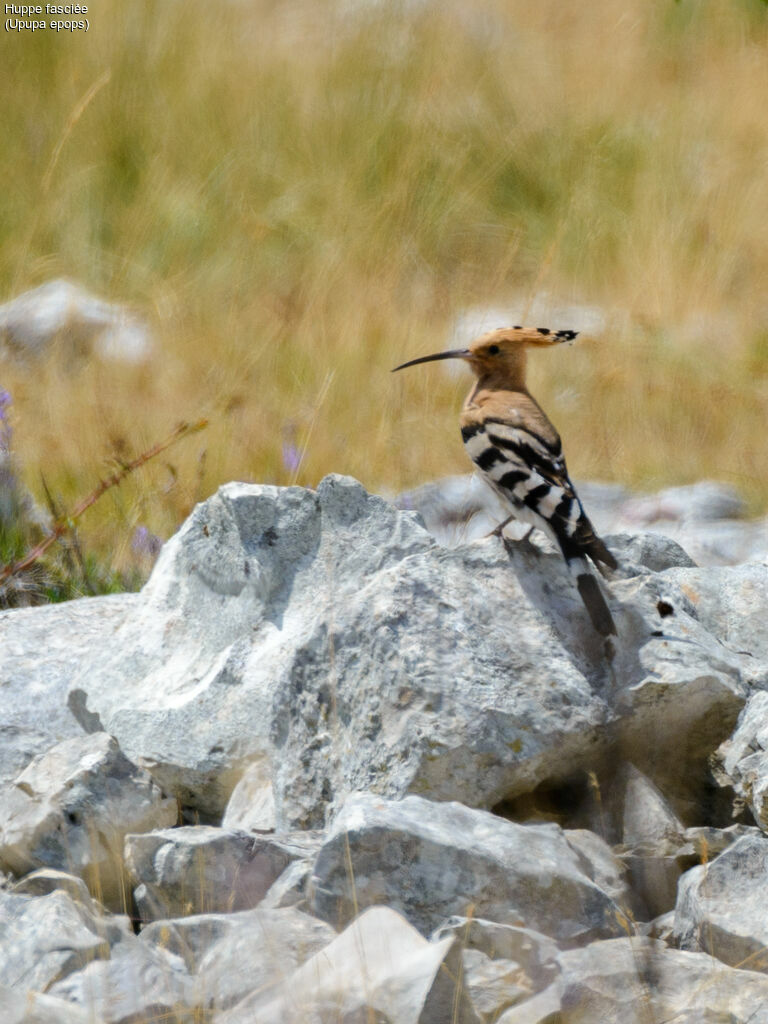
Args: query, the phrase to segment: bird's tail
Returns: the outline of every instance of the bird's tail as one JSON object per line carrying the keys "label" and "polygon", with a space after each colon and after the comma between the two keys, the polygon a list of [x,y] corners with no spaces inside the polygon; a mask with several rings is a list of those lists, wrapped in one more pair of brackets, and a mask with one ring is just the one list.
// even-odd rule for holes
{"label": "bird's tail", "polygon": [[603,571],[601,563],[612,570],[616,570],[618,566],[616,559],[606,546],[602,539],[595,534],[586,551],[598,567]]}
{"label": "bird's tail", "polygon": [[617,634],[615,623],[596,577],[589,567],[585,558],[579,558],[568,561],[569,569],[574,576],[579,593],[596,631],[605,637]]}
{"label": "bird's tail", "polygon": [[596,533],[592,524],[579,503],[580,513],[575,529],[568,537],[569,545],[573,545],[589,556],[602,572],[603,564],[609,569],[614,570],[618,568],[617,561],[600,537]]}

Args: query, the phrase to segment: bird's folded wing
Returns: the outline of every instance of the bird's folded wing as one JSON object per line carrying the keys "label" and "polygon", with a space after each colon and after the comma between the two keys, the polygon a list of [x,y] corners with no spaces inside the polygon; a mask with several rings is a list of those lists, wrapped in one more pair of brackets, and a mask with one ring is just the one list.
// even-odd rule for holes
{"label": "bird's folded wing", "polygon": [[534,431],[520,424],[490,418],[485,420],[484,426],[488,442],[509,457],[539,474],[547,482],[561,489],[570,496],[576,496],[568,474],[559,437],[550,442]]}
{"label": "bird's folded wing", "polygon": [[[524,506],[549,522],[559,509],[558,521],[562,520],[561,529],[569,536],[576,520],[567,527],[569,516],[581,514],[581,509],[566,470],[559,444],[550,443],[520,426],[495,420],[465,425],[462,431],[467,452],[478,467],[484,472],[496,489],[517,506]],[[557,533],[557,523],[552,523]]]}
{"label": "bird's folded wing", "polygon": [[615,560],[597,535],[583,508],[569,477],[559,438],[549,440],[518,422],[486,418],[481,422],[466,426],[463,431],[465,444],[472,459],[498,489],[516,504],[525,506],[544,520],[557,539],[567,559],[585,553],[595,560],[615,568]]}

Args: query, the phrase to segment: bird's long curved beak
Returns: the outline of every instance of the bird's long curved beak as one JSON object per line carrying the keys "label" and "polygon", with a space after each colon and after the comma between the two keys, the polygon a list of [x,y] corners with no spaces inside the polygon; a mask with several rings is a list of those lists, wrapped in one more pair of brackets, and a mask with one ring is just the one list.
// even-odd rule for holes
{"label": "bird's long curved beak", "polygon": [[417,358],[402,364],[394,368],[391,372],[395,372],[402,369],[418,364],[432,361],[455,358],[465,359],[470,358],[472,354],[468,348],[452,350]]}

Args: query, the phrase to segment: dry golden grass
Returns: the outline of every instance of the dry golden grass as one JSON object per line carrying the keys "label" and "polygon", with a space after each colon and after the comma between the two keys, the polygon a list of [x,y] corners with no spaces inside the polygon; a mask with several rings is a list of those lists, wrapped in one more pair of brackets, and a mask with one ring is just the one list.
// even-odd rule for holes
{"label": "dry golden grass", "polygon": [[[446,346],[456,314],[470,306],[518,307],[541,293],[605,309],[609,327],[568,350],[533,359],[531,386],[562,432],[572,474],[651,488],[711,476],[737,484],[757,512],[768,504],[768,234],[767,12],[758,0],[540,2],[477,0],[473,3],[415,5],[408,15],[395,4],[239,3],[127,4],[102,0],[87,36],[4,36],[4,111],[0,126],[0,291],[5,298],[60,274],[149,314],[158,344],[154,358],[142,368],[91,361],[73,371],[54,358],[45,368],[2,364],[0,382],[13,393],[14,445],[30,487],[40,495],[40,473],[66,504],[91,490],[112,454],[136,454],[184,420],[209,417],[210,427],[103,499],[82,526],[87,546],[123,565],[136,523],[167,537],[198,500],[229,479],[311,484],[332,470],[356,475],[369,489],[393,491],[467,468],[455,417],[467,381],[428,367],[390,378],[393,364]],[[286,440],[305,453],[297,472],[283,463]]]}

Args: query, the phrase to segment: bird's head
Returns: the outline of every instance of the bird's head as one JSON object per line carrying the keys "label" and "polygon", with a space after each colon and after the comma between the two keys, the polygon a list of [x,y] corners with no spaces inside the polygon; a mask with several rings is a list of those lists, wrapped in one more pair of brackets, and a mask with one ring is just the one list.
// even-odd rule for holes
{"label": "bird's head", "polygon": [[515,372],[523,362],[525,350],[529,347],[541,347],[575,341],[578,332],[567,330],[554,331],[544,328],[511,327],[493,330],[472,341],[466,348],[450,350],[414,359],[394,368],[393,372],[421,363],[445,359],[461,359],[467,362],[478,377]]}

